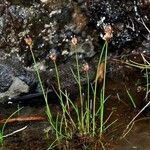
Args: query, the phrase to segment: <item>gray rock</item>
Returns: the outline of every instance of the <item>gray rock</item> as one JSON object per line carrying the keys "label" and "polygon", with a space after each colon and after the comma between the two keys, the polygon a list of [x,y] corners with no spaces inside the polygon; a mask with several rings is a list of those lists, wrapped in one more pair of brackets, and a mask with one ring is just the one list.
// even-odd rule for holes
{"label": "gray rock", "polygon": [[21,94],[21,93],[25,93],[29,92],[31,86],[35,84],[36,83],[36,79],[34,73],[34,71],[30,71],[25,68],[24,67],[22,63],[16,58],[12,57],[13,58],[0,59],[0,102],[3,102],[9,98],[12,98]]}
{"label": "gray rock", "polygon": [[13,80],[13,81],[7,91],[5,92],[0,93],[0,102],[6,101],[5,100],[5,98],[8,97],[9,99],[19,95],[21,93],[25,93],[29,92],[29,87],[26,83],[19,79],[20,78],[15,77]]}
{"label": "gray rock", "polygon": [[0,92],[4,92],[4,91],[8,90],[9,87],[13,81],[12,76],[13,72],[12,74],[12,70],[9,69],[8,66],[4,65],[5,64],[0,64]]}

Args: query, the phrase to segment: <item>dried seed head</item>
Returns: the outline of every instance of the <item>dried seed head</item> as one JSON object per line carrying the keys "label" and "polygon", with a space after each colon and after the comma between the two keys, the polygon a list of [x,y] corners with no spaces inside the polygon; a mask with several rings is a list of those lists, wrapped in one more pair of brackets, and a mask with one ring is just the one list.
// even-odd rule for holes
{"label": "dried seed head", "polygon": [[82,67],[83,71],[88,72],[90,68],[89,64],[86,62],[85,62]]}
{"label": "dried seed head", "polygon": [[77,45],[78,41],[76,37],[74,36],[71,40],[71,41],[74,46]]}
{"label": "dried seed head", "polygon": [[105,35],[103,37],[104,40],[108,42],[112,39],[113,35],[113,30],[111,25],[106,25],[104,28]]}
{"label": "dried seed head", "polygon": [[29,36],[28,36],[24,38],[25,43],[29,46],[31,47],[33,43],[32,38]]}
{"label": "dried seed head", "polygon": [[50,51],[50,55],[49,56],[52,61],[55,62],[57,58],[57,53],[55,49],[53,49]]}
{"label": "dried seed head", "polygon": [[55,54],[52,54],[49,56],[52,61],[55,62],[57,57]]}

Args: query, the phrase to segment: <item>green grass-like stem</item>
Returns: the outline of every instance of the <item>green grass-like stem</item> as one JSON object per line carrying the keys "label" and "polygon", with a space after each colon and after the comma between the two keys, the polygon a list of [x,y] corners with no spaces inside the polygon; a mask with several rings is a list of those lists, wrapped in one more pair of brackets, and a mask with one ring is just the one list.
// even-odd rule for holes
{"label": "green grass-like stem", "polygon": [[93,103],[93,121],[92,119],[93,127],[93,136],[95,136],[96,123],[95,122],[96,108],[95,109],[96,104],[96,100],[97,90],[97,86],[99,74],[98,73],[100,64],[102,61],[103,54],[105,49],[106,43],[106,41],[103,46],[102,50],[100,54],[99,61],[97,67],[97,71],[96,75],[95,84],[93,91],[94,92]]}
{"label": "green grass-like stem", "polygon": [[127,93],[132,104],[135,109],[136,107],[136,105],[133,98],[130,93],[129,90],[126,89]]}
{"label": "green grass-like stem", "polygon": [[104,75],[103,84],[102,91],[102,95],[100,95],[101,99],[100,106],[101,107],[100,112],[100,138],[103,132],[103,126],[104,112],[104,108],[105,94],[106,79],[106,73],[107,59],[108,48],[108,44],[106,40],[105,56],[104,59]]}
{"label": "green grass-like stem", "polygon": [[4,139],[4,130],[6,126],[6,125],[10,118],[11,118],[17,113],[24,108],[22,107],[18,109],[14,112],[8,117],[3,125],[1,130],[0,131],[0,144],[2,144]]}

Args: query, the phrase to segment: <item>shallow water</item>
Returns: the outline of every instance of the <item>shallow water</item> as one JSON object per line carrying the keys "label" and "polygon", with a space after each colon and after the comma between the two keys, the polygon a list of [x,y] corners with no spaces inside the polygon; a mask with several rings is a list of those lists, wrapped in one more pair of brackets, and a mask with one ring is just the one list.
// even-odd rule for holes
{"label": "shallow water", "polygon": [[[134,125],[130,131],[125,138],[120,139],[122,136],[124,131],[129,123],[141,109],[143,105],[143,100],[145,96],[145,78],[141,76],[143,73],[140,69],[136,69],[122,64],[115,61],[113,61],[109,64],[111,65],[110,72],[108,70],[108,75],[106,87],[106,96],[110,96],[106,102],[105,107],[105,120],[113,111],[113,113],[106,125],[106,126],[113,122],[113,121],[117,120],[104,134],[104,144],[106,149],[113,150],[128,150],[132,149],[143,150],[148,150],[150,145],[149,141],[150,137],[150,121],[148,117],[145,117],[143,113],[137,117]],[[13,123],[9,123],[5,130],[4,134],[6,135],[24,127],[27,126],[27,128],[19,132],[4,139],[4,143],[1,147],[2,150],[9,150],[7,149],[17,150],[21,149],[24,150],[37,149],[44,150],[49,147],[51,141],[55,139],[51,128],[49,124],[46,120],[44,121],[26,121],[23,119],[25,121],[14,121]],[[27,116],[25,117],[34,116],[32,117],[41,116],[45,116],[45,106],[41,99],[36,99],[30,103],[25,103],[0,104],[1,116],[0,114],[1,119],[7,118],[8,116],[20,107],[25,106],[15,117],[20,117]],[[58,103],[52,102],[54,103],[50,105],[54,114],[55,115],[61,113],[60,108]],[[81,138],[77,146],[73,141],[77,139],[72,139],[70,144],[73,149],[79,149],[81,140]],[[127,94],[127,89],[133,97],[135,101],[136,107],[134,108]],[[50,130],[49,135],[44,131]],[[61,145],[58,149],[64,149]],[[96,149],[101,149],[97,145]],[[99,105],[99,102],[96,103]]]}
{"label": "shallow water", "polygon": [[150,146],[150,118],[144,118],[142,119],[141,117],[141,121],[139,118],[139,121],[136,122],[131,130],[128,135],[124,138],[114,143],[116,144],[111,145],[109,149],[114,150],[134,150],[132,149],[139,150],[149,150]]}

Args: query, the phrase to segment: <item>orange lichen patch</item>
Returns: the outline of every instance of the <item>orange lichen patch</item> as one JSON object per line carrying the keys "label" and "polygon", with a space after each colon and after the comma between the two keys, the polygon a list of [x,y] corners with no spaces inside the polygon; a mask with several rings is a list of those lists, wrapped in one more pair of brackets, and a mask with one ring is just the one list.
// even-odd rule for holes
{"label": "orange lichen patch", "polygon": [[87,23],[87,18],[83,12],[78,8],[76,7],[74,10],[73,17],[72,15],[74,24],[75,25],[77,30],[80,31],[85,28],[85,27]]}

